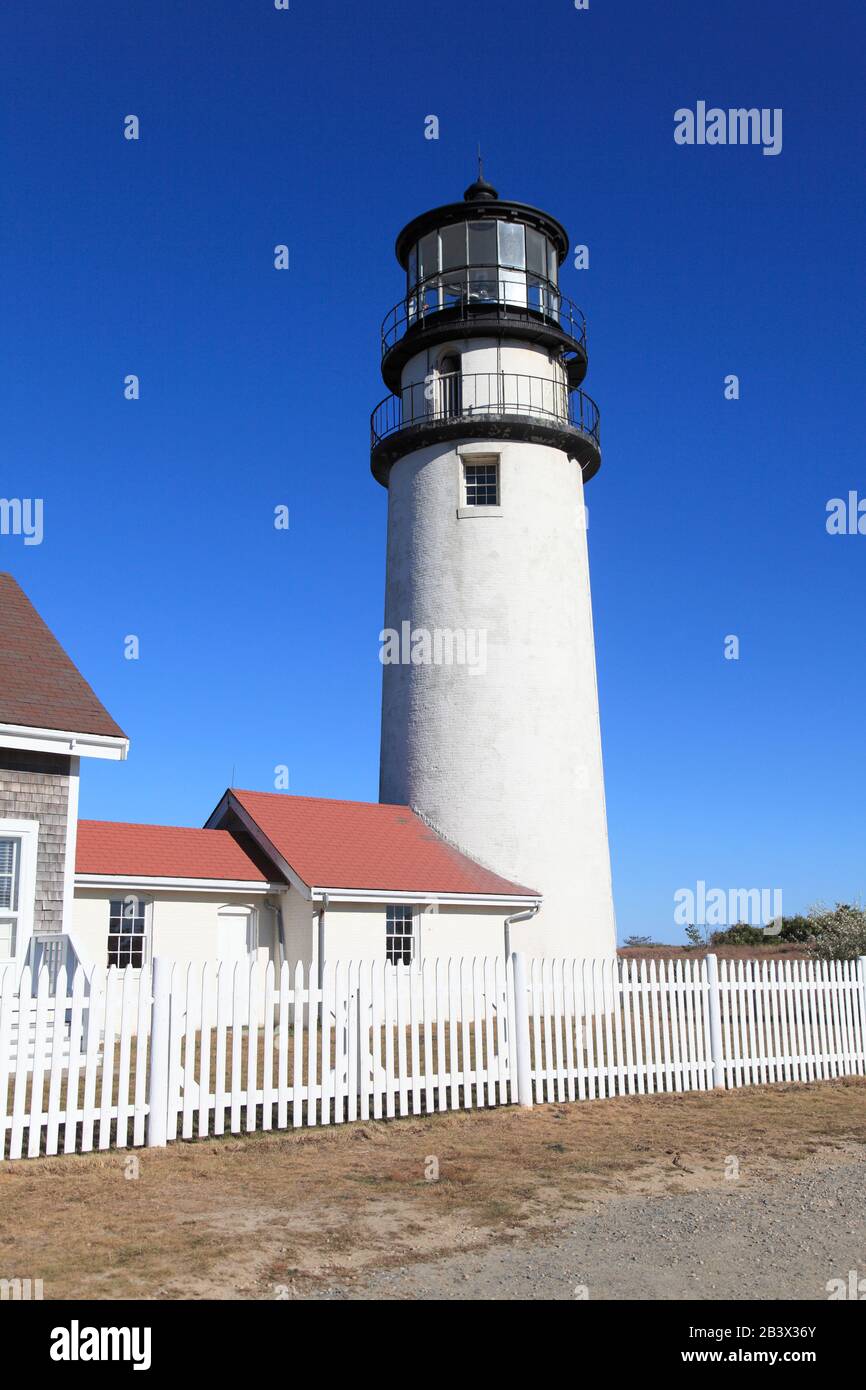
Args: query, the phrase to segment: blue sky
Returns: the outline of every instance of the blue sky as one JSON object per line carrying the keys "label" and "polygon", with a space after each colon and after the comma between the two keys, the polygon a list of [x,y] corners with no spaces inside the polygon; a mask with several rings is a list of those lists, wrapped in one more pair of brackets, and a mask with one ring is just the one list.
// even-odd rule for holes
{"label": "blue sky", "polygon": [[[865,897],[862,605],[866,536],[826,534],[827,500],[866,489],[864,458],[862,6],[786,0],[732,0],[723,6],[595,0],[581,13],[567,0],[402,3],[293,0],[285,13],[268,0],[156,0],[119,6],[111,0],[6,0],[0,20],[2,363],[0,367],[1,495],[45,498],[44,544],[0,536],[0,568],[12,570],[133,741],[129,763],[85,766],[82,815],[200,824],[229,783],[271,789],[275,764],[288,764],[293,792],[376,799],[386,496],[369,474],[368,414],[385,392],[378,370],[378,324],[402,291],[392,240],[410,216],[463,193],[481,140],[487,173],[504,196],[545,206],[590,250],[590,270],[563,269],[562,286],[588,313],[590,366],[586,387],[602,408],[604,464],[588,491],[592,580],[618,928],[676,941],[673,893],[682,886],[781,887],[789,913],[822,899]],[[783,152],[774,158],[753,147],[680,147],[673,142],[675,109],[709,105],[783,108]],[[125,374],[141,376],[141,400],[123,400]],[[291,270],[273,270],[274,244],[290,246]],[[141,139],[122,138],[126,114],[140,116]],[[277,504],[291,508],[289,532],[272,528]],[[139,635],[141,659],[124,660],[123,638]],[[740,400],[723,399],[726,374],[740,376]],[[725,635],[740,636],[740,660],[724,660]],[[426,115],[439,116],[440,140],[424,139]]]}

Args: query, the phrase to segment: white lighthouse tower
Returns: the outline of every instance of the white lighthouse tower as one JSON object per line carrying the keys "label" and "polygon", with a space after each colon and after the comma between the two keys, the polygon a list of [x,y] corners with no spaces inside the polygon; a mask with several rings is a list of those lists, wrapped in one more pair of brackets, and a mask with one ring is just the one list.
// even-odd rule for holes
{"label": "white lighthouse tower", "polygon": [[390,650],[384,650],[380,801],[409,804],[458,847],[497,872],[541,892],[544,904],[536,919],[512,927],[512,946],[543,955],[609,955],[615,948],[583,488],[600,467],[598,410],[579,388],[587,369],[585,318],[559,290],[559,272],[570,242],[556,219],[526,204],[503,200],[481,175],[460,201],[429,211],[410,222],[397,237],[396,255],[407,276],[406,294],[382,325],[382,373],[391,393],[372,415],[372,471],[389,492],[385,624]]}

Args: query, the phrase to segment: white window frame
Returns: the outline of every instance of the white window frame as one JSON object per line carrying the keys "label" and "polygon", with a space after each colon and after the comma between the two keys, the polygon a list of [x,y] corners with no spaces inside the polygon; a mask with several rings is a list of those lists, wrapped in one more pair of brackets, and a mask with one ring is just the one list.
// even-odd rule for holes
{"label": "white window frame", "polygon": [[[501,454],[490,450],[489,446],[458,446],[457,499],[457,519],[477,518],[479,519],[499,517],[503,516],[503,471]],[[466,467],[481,464],[495,466],[498,502],[494,505],[467,505],[467,486]]]}
{"label": "white window frame", "polygon": [[[416,904],[407,903],[386,904],[385,923],[385,960],[393,968],[398,970],[416,972],[420,967],[420,938],[419,919],[420,913]],[[388,956],[388,946],[392,936],[389,932],[389,916],[392,910],[408,911],[411,928],[412,956],[408,964],[402,961],[391,961]],[[395,934],[402,937],[406,936],[406,932]]]}
{"label": "white window frame", "polygon": [[[108,968],[108,951],[112,936],[120,936],[124,934],[111,932],[112,905],[115,901],[125,905],[132,898],[144,908],[144,931],[142,935],[143,944],[142,963],[141,967],[135,966],[130,967],[136,972],[148,966],[152,959],[152,935],[153,899],[144,895],[133,892],[119,892],[107,899],[108,919],[106,939],[105,968]],[[126,969],[124,966],[117,966],[118,970]]]}
{"label": "white window frame", "polygon": [[3,913],[15,919],[16,939],[15,955],[11,960],[0,962],[0,969],[7,965],[14,964],[19,974],[25,963],[34,926],[38,849],[40,825],[38,821],[0,818],[0,837],[19,840],[18,891],[18,905],[14,912]]}

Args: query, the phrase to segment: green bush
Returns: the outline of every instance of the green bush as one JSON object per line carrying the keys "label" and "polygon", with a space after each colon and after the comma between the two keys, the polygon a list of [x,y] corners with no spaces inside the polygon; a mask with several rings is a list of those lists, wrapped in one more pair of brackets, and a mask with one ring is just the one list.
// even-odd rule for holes
{"label": "green bush", "polygon": [[816,922],[805,916],[781,917],[780,931],[768,930],[745,923],[739,923],[731,927],[713,932],[710,937],[710,943],[715,946],[772,945],[810,942],[817,936],[820,929]]}
{"label": "green bush", "polygon": [[782,929],[780,933],[775,939],[783,942],[796,943],[809,941],[817,935],[815,924],[806,916],[798,915],[796,916],[782,918]]}
{"label": "green bush", "polygon": [[710,946],[747,946],[767,944],[772,944],[776,938],[769,937],[759,928],[742,922],[726,929],[714,931],[710,937]]}

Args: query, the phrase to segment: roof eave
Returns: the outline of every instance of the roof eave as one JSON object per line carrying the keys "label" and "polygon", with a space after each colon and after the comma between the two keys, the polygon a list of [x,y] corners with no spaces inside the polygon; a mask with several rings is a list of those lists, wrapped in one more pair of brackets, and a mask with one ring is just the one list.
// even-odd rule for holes
{"label": "roof eave", "polygon": [[169,890],[181,892],[195,892],[218,893],[238,892],[265,895],[285,891],[285,885],[261,880],[201,878],[173,876],[152,876],[136,874],[112,874],[77,871],[75,875],[75,889],[94,888],[121,888],[144,891]]}
{"label": "roof eave", "polygon": [[0,747],[10,749],[113,760],[126,760],[129,749],[129,739],[124,735],[103,735],[4,723],[0,722]]}
{"label": "roof eave", "polygon": [[441,892],[434,890],[413,891],[372,888],[320,887],[316,886],[311,889],[312,901],[319,901],[327,895],[329,902],[392,903],[416,903],[448,905],[503,906],[530,906],[542,903],[542,895],[532,892],[515,892],[504,894],[457,892]]}

